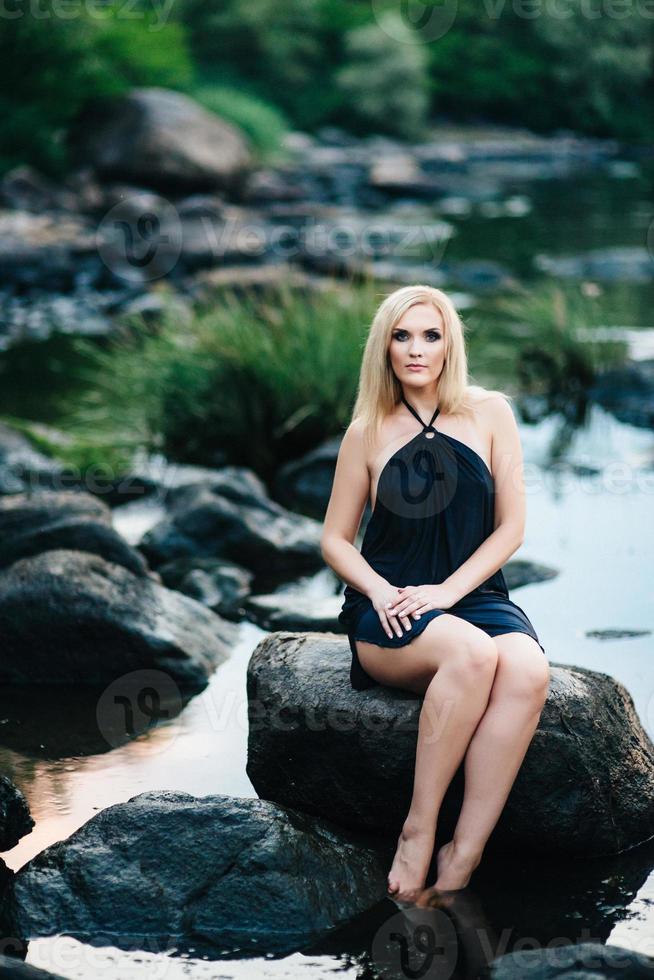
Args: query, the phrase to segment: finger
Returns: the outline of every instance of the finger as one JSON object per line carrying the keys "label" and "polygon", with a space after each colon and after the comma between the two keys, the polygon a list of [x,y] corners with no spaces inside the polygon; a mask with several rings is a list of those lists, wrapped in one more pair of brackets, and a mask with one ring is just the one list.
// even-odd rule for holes
{"label": "finger", "polygon": [[393,603],[387,603],[383,610],[386,623],[392,632],[388,633],[391,638],[394,632],[400,637],[401,632],[395,618],[390,611],[390,607]]}
{"label": "finger", "polygon": [[423,604],[425,600],[414,595],[414,596],[405,599],[400,602],[395,604],[389,611],[391,614],[400,615],[406,615],[422,604]]}
{"label": "finger", "polygon": [[387,611],[387,616],[390,624],[393,629],[399,638],[402,636],[402,628],[395,615],[389,611]]}
{"label": "finger", "polygon": [[387,635],[392,638],[393,634],[389,625],[385,610],[381,609],[377,611],[382,625],[382,626]]}
{"label": "finger", "polygon": [[424,600],[416,609],[413,614],[420,616],[424,613],[435,607],[428,600]]}

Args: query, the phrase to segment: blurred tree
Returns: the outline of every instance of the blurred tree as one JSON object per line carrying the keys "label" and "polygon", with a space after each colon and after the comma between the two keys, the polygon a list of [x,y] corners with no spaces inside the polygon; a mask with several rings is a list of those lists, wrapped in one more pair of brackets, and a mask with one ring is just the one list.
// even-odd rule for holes
{"label": "blurred tree", "polygon": [[651,138],[654,127],[651,91],[654,30],[651,19],[644,18],[638,5],[625,5],[617,16],[611,16],[611,7],[598,16],[589,16],[588,8],[580,10],[577,4],[567,1],[566,16],[543,16],[534,21],[534,32],[548,46],[552,80],[555,85],[552,102],[564,124],[582,127],[587,132],[633,138],[643,135]]}
{"label": "blurred tree", "polygon": [[332,57],[339,42],[339,29],[334,15],[335,0],[249,0],[245,4],[238,0],[182,0],[178,13],[188,30],[193,54],[197,60],[202,81],[206,84],[237,85],[245,81],[247,91],[269,101],[273,97],[276,104],[300,127],[311,128],[325,119],[335,99],[331,78]]}
{"label": "blurred tree", "polygon": [[387,10],[377,22],[357,27],[348,32],[345,39],[346,63],[335,73],[335,84],[342,98],[338,111],[339,118],[354,129],[392,133],[408,139],[424,138],[429,102],[428,51],[398,14]]}

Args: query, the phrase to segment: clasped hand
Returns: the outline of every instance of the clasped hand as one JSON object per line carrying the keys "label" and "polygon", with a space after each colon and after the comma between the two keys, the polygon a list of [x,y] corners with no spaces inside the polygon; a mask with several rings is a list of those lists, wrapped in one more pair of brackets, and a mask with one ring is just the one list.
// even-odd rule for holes
{"label": "clasped hand", "polygon": [[388,586],[395,592],[395,597],[389,600],[388,593],[383,597],[376,597],[378,602],[373,601],[383,626],[387,634],[392,637],[391,627],[399,636],[403,636],[398,619],[408,632],[411,627],[409,617],[419,620],[422,614],[432,609],[446,609],[454,605],[456,598],[444,584],[427,584],[422,586],[414,585],[403,587]]}

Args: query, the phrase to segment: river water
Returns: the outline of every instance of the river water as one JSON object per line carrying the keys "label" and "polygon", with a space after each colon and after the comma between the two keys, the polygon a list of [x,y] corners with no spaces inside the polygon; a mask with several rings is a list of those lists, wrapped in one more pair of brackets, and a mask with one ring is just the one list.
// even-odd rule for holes
{"label": "river water", "polygon": [[[654,550],[654,432],[623,423],[595,405],[572,432],[568,421],[554,413],[533,426],[521,423],[527,497],[526,538],[515,558],[531,559],[557,571],[551,579],[512,591],[512,596],[531,618],[552,663],[577,665],[605,672],[626,685],[645,730],[654,739],[654,576],[651,569]],[[12,850],[1,856],[14,871],[50,844],[66,837],[100,810],[150,789],[180,790],[199,796],[218,794],[248,797],[256,795],[246,774],[247,742],[246,669],[252,650],[266,634],[252,623],[242,623],[232,657],[215,671],[207,688],[189,702],[176,718],[111,751],[98,745],[79,690],[0,691],[0,763],[26,796],[37,826]],[[527,936],[544,946],[555,939],[574,942],[589,938],[654,954],[650,939],[654,934],[654,843],[611,859],[593,862],[519,861],[481,869],[475,884],[496,932],[505,936],[508,949]],[[526,258],[544,250],[559,254],[591,247],[642,242],[647,215],[652,220],[651,182],[607,175],[591,179],[516,186],[513,192],[528,196],[530,208],[520,219],[478,213],[460,222],[457,247],[461,255],[499,259],[525,279],[533,269]],[[128,952],[106,946],[98,950],[65,936],[31,941],[26,961],[69,977],[272,977],[369,975],[371,940],[395,907],[383,899],[381,911],[332,936],[328,943],[280,959],[241,957],[233,952],[216,964],[188,951],[167,950]],[[115,510],[115,526],[133,543],[161,516],[156,505],[146,502]],[[645,348],[651,341],[652,283],[633,286],[638,317],[634,325]],[[339,585],[327,569],[303,583],[303,591],[318,596],[331,594]]]}

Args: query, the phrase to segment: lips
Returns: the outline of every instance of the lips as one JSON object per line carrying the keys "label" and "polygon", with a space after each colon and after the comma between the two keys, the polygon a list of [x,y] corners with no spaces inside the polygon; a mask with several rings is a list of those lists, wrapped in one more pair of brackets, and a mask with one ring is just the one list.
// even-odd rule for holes
{"label": "lips", "polygon": [[414,364],[410,364],[406,366],[411,370],[421,370],[425,369],[425,365]]}

